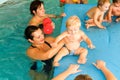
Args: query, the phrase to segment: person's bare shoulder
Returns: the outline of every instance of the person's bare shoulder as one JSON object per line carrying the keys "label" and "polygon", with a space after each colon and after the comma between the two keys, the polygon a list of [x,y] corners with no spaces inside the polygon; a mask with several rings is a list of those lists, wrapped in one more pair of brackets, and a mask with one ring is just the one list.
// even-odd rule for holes
{"label": "person's bare shoulder", "polygon": [[33,59],[36,59],[36,57],[35,53],[38,53],[39,51],[39,49],[38,48],[34,48],[30,46],[27,50],[26,52],[27,56],[28,56]]}
{"label": "person's bare shoulder", "polygon": [[83,32],[85,31],[80,30],[79,29],[79,34],[82,35],[86,34]]}

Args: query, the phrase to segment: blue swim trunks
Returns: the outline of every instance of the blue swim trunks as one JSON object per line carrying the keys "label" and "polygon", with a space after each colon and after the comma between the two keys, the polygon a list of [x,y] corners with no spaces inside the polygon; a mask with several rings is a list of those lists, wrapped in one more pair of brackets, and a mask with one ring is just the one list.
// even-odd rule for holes
{"label": "blue swim trunks", "polygon": [[74,55],[74,52],[76,51],[73,50],[69,52],[69,55]]}
{"label": "blue swim trunks", "polygon": [[120,16],[112,16],[112,21],[115,22],[116,22],[116,19],[119,18],[120,18]]}
{"label": "blue swim trunks", "polygon": [[90,19],[88,15],[86,14],[84,18],[84,21],[86,21]]}

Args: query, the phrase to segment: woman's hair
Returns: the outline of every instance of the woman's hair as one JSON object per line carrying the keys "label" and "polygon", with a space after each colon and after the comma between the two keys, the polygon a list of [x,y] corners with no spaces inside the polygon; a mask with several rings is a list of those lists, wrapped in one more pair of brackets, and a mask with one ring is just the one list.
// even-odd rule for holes
{"label": "woman's hair", "polygon": [[30,12],[33,16],[34,15],[33,11],[36,11],[38,7],[42,5],[43,3],[44,2],[39,0],[35,0],[31,2],[30,7]]}
{"label": "woman's hair", "polygon": [[79,18],[80,17],[75,16],[71,16],[71,18],[70,16],[66,22],[66,27],[73,26],[79,26],[80,27],[81,26],[81,22]]}
{"label": "woman's hair", "polygon": [[120,2],[120,0],[112,0],[113,3],[117,3]]}
{"label": "woman's hair", "polygon": [[102,6],[107,2],[110,3],[110,0],[98,0],[98,2],[97,7]]}
{"label": "woman's hair", "polygon": [[33,40],[33,36],[32,33],[41,28],[37,27],[38,26],[31,26],[33,25],[29,26],[25,29],[24,34],[24,35],[26,39],[30,39]]}
{"label": "woman's hair", "polygon": [[87,75],[83,75],[81,74],[77,76],[74,80],[91,80],[93,79],[89,76]]}

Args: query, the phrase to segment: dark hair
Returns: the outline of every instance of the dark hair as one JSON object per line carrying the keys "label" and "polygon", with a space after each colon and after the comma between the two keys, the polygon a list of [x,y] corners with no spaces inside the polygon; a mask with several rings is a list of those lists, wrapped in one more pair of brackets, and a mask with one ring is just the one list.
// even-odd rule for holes
{"label": "dark hair", "polygon": [[33,25],[29,26],[25,29],[24,34],[24,35],[26,39],[30,39],[33,40],[33,38],[32,33],[41,28],[37,27],[38,26],[31,26]]}
{"label": "dark hair", "polygon": [[104,3],[109,2],[110,4],[110,0],[98,0],[97,8],[98,7],[104,5]]}
{"label": "dark hair", "polygon": [[91,80],[93,79],[89,76],[85,74],[83,75],[81,74],[77,76],[74,80]]}
{"label": "dark hair", "polygon": [[35,0],[31,2],[30,7],[30,12],[33,16],[34,15],[33,11],[36,11],[38,7],[42,5],[43,3],[44,2],[39,0]]}
{"label": "dark hair", "polygon": [[114,4],[115,3],[120,2],[120,0],[112,0]]}

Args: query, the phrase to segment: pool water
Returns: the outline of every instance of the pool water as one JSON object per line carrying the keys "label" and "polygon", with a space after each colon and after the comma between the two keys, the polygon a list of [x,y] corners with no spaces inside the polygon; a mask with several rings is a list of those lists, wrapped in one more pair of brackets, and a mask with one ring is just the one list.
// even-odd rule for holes
{"label": "pool water", "polygon": [[[3,4],[0,5],[0,80],[31,80],[31,77],[29,75],[29,69],[31,65],[31,61],[26,55],[26,50],[30,44],[29,43],[24,37],[24,30],[26,27],[31,17],[29,10],[29,8],[30,2],[33,0],[9,0]],[[59,13],[63,12],[64,7],[59,7],[59,0],[44,0],[45,7],[46,11],[46,13],[55,14],[61,14]],[[54,33],[50,36],[56,37],[60,32],[60,28],[62,20],[62,18],[60,19],[53,19],[53,20],[55,23],[56,27]],[[95,3],[98,1],[96,0],[89,0],[89,3]]]}

